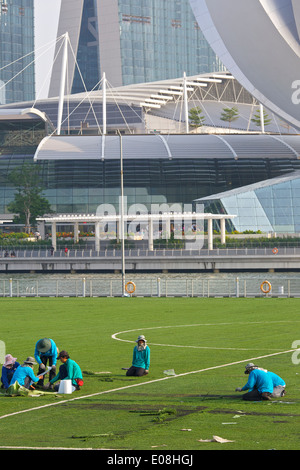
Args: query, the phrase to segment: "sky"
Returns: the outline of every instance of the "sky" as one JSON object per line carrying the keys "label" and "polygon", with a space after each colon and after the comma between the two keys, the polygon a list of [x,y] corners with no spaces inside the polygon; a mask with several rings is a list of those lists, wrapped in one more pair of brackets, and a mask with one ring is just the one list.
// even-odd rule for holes
{"label": "sky", "polygon": [[[61,0],[34,0],[35,16],[35,42],[36,58],[36,95],[37,99],[47,97],[49,88],[51,69],[54,53],[55,43],[57,32],[58,22]],[[48,45],[47,47],[42,47]]]}

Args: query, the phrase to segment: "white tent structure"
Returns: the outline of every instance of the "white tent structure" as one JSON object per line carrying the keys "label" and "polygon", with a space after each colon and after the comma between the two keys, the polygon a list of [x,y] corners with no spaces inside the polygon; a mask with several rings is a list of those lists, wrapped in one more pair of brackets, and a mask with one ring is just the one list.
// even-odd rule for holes
{"label": "white tent structure", "polygon": [[[153,251],[154,227],[160,222],[164,223],[166,238],[169,238],[171,233],[171,222],[185,223],[190,222],[196,222],[196,226],[199,221],[207,220],[207,225],[208,249],[213,250],[213,220],[219,220],[221,229],[221,242],[225,245],[225,222],[237,216],[226,214],[218,214],[190,212],[185,212],[181,213],[146,214],[126,215],[123,216],[124,224],[144,224],[147,228],[146,238],[148,239],[148,250]],[[116,236],[119,240],[124,232],[124,237],[126,237],[126,230],[122,231],[120,226],[121,222],[121,215],[104,215],[102,216],[94,214],[60,214],[38,218],[37,220],[46,224],[51,224],[51,230],[52,244],[55,251],[56,249],[56,231],[58,225],[74,224],[74,241],[78,242],[78,225],[84,223],[93,224],[95,227],[95,250],[99,252],[102,229],[107,223],[114,223],[116,230]],[[203,240],[203,233],[199,233],[190,238],[198,237]],[[178,238],[184,237],[179,235]]]}

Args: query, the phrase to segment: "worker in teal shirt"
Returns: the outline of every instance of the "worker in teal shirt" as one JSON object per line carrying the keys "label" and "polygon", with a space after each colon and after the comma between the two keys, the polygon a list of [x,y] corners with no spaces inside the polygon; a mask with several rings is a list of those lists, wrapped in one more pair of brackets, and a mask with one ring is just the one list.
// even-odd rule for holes
{"label": "worker in teal shirt", "polygon": [[[58,374],[48,382],[45,386],[45,388],[52,388],[55,382],[63,380],[71,380],[73,386],[75,390],[80,390],[80,387],[83,386],[83,378],[81,369],[79,365],[75,361],[71,359],[67,351],[63,350],[59,353],[58,359],[62,362],[62,365],[60,366]],[[55,388],[57,390],[59,389],[59,385],[56,385]]]}
{"label": "worker in teal shirt", "polygon": [[[48,363],[51,368],[49,374],[50,381],[56,374],[56,365],[57,361],[58,349],[55,343],[52,339],[48,338],[43,338],[36,342],[34,356],[39,366],[38,374],[45,372],[47,364]],[[44,382],[44,376],[38,384],[39,386],[43,386]]]}
{"label": "worker in teal shirt", "polygon": [[17,382],[22,386],[29,389],[30,385],[33,383],[37,382],[42,378],[39,376],[35,376],[33,371],[33,367],[36,363],[32,357],[28,357],[24,362],[24,363],[17,368],[11,380],[10,385],[12,385],[16,382]]}
{"label": "worker in teal shirt", "polygon": [[149,374],[150,362],[150,349],[148,345],[147,346],[147,341],[144,335],[140,335],[136,341],[137,345],[134,347],[133,354],[132,366],[128,370],[126,374],[128,376],[141,376]]}
{"label": "worker in teal shirt", "polygon": [[273,384],[272,379],[270,375],[267,370],[259,368],[253,364],[251,363],[246,365],[245,374],[250,374],[247,382],[241,389],[240,387],[236,388],[236,391],[247,391],[249,392],[243,395],[243,399],[248,401],[267,400],[271,400],[271,396],[273,391]]}

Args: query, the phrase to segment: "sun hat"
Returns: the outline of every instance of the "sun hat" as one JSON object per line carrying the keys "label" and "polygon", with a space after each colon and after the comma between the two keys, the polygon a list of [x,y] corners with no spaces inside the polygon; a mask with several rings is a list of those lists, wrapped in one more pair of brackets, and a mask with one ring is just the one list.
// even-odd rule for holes
{"label": "sun hat", "polygon": [[28,364],[35,365],[38,363],[36,363],[34,358],[32,357],[27,357],[27,358],[24,362],[24,364]]}
{"label": "sun hat", "polygon": [[14,364],[17,359],[18,358],[14,358],[11,354],[7,354],[5,357],[5,361],[3,365],[5,366]]}
{"label": "sun hat", "polygon": [[139,335],[137,340],[134,342],[138,343],[140,341],[144,341],[146,344],[147,341],[144,335]]}
{"label": "sun hat", "polygon": [[51,347],[51,342],[49,338],[43,338],[38,341],[36,347],[38,351],[43,353],[49,351],[49,350]]}

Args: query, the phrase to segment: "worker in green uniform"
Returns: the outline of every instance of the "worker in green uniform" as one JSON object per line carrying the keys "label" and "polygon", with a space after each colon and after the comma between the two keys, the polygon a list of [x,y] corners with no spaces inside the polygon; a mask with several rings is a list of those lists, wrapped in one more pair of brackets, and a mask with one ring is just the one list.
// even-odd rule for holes
{"label": "worker in green uniform", "polygon": [[[59,353],[58,358],[63,364],[60,366],[58,374],[46,384],[45,388],[49,388],[53,386],[56,381],[60,380],[64,380],[68,379],[72,381],[72,385],[75,387],[75,390],[80,390],[80,388],[83,384],[83,378],[81,369],[79,365],[75,361],[71,359],[67,351],[63,350]],[[59,386],[60,385],[56,385],[54,390],[58,390]]]}
{"label": "worker in green uniform", "polygon": [[132,365],[127,371],[126,376],[138,376],[140,377],[149,373],[150,363],[150,349],[148,345],[147,346],[147,341],[144,335],[140,335],[136,341],[137,345],[133,348],[133,356]]}

